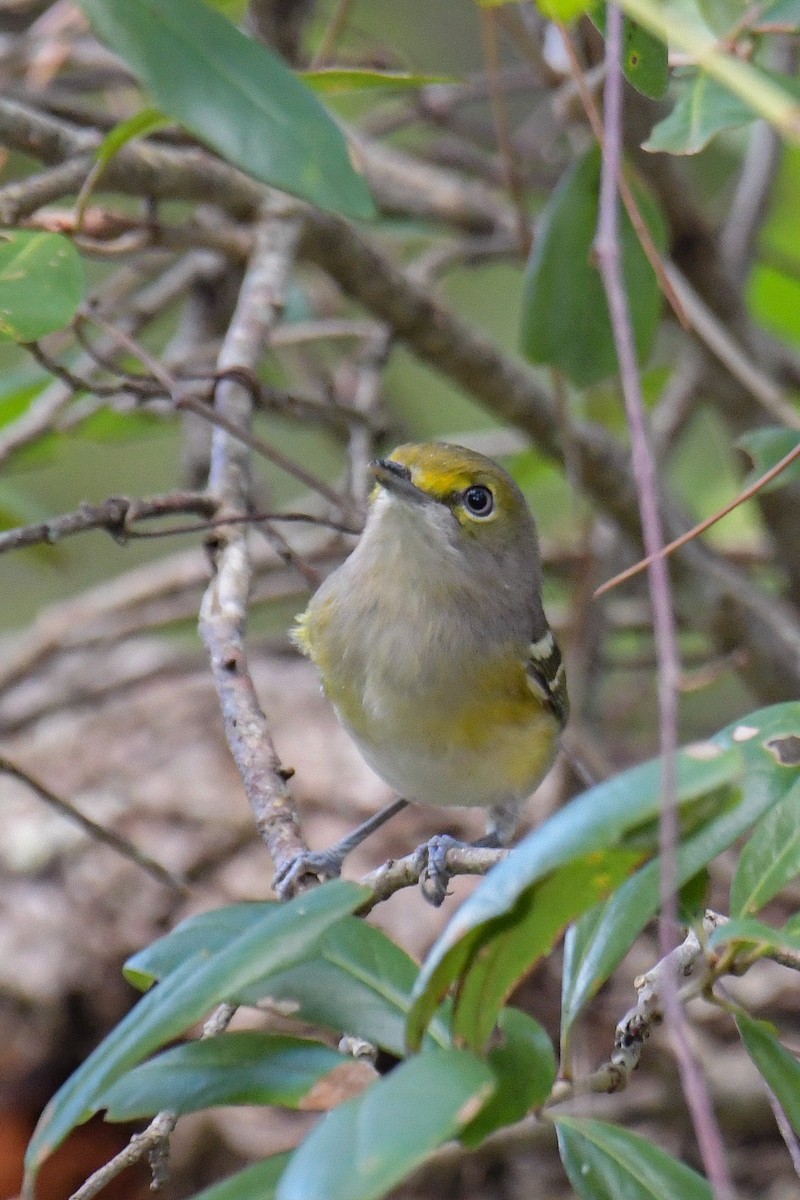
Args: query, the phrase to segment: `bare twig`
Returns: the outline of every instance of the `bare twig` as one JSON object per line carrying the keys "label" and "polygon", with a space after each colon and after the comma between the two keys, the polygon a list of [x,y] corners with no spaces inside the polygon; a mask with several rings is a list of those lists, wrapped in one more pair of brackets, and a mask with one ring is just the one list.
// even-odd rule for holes
{"label": "bare twig", "polygon": [[[193,513],[213,517],[217,503],[205,493],[177,492],[157,496],[134,499],[122,496],[111,496],[98,505],[83,503],[76,511],[51,518],[39,523],[0,532],[0,554],[36,544],[55,544],[64,538],[93,529],[106,529],[116,541],[123,543],[133,534],[131,527],[134,522],[183,513]],[[193,528],[206,528],[206,523]]]}
{"label": "bare twig", "polygon": [[653,554],[647,556],[605,582],[595,590],[594,594],[596,598],[625,582],[650,566],[658,558],[666,558],[680,548],[701,535],[742,504],[749,500],[787,469],[794,462],[800,457],[800,443],[773,466],[722,508]]}
{"label": "bare twig", "polygon": [[0,771],[15,778],[29,787],[47,804],[61,815],[81,828],[94,840],[107,846],[145,871],[160,883],[181,894],[186,894],[186,885],[164,867],[142,851],[127,839],[87,817],[68,801],[59,796],[16,764],[0,754]]}
{"label": "bare twig", "polygon": [[[221,702],[227,740],[239,769],[260,832],[276,866],[305,849],[286,780],[287,774],[280,765],[247,665],[244,642],[252,568],[244,531],[232,524],[217,535],[216,571],[202,601],[199,628],[211,660],[213,676]],[[287,276],[299,232],[297,221],[266,214],[259,227],[256,246],[223,347],[218,366],[224,372],[233,367],[254,371],[269,331],[280,315]],[[244,515],[249,503],[249,469],[247,445],[217,426],[214,435],[209,490],[233,516]],[[252,412],[252,393],[238,379],[222,379],[215,398],[220,415],[238,429],[248,429]]]}
{"label": "bare twig", "polygon": [[[657,471],[648,440],[631,316],[623,276],[619,236],[617,192],[622,150],[622,12],[616,4],[607,5],[606,47],[607,75],[605,88],[604,149],[595,250],[609,308],[632,447],[632,460],[638,488],[644,543],[648,556],[655,556],[648,569],[658,670],[659,738],[662,766],[659,842],[661,865],[660,883],[661,901],[660,942],[664,956],[669,953],[677,923],[677,848],[679,836],[676,793],[677,695],[680,668],[678,644],[667,565],[660,553],[664,543],[658,497]],[[678,1062],[685,1097],[690,1110],[708,1177],[717,1200],[733,1200],[733,1191],[721,1137],[705,1083],[689,1045],[684,1015],[672,977],[667,976],[664,992],[664,1006]]]}

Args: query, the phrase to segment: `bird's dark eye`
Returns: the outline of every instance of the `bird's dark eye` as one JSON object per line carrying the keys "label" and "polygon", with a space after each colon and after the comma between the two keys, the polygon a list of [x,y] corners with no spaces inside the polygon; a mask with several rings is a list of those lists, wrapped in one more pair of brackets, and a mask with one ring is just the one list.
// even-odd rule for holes
{"label": "bird's dark eye", "polygon": [[468,512],[477,517],[488,517],[494,509],[494,498],[490,489],[482,485],[473,485],[464,492],[464,504]]}

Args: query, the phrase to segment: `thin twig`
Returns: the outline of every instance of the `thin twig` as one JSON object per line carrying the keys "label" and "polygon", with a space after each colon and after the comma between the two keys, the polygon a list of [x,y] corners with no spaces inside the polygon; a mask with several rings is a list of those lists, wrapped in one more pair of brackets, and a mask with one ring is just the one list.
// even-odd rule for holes
{"label": "thin twig", "polygon": [[0,771],[24,783],[47,804],[65,818],[80,827],[94,840],[108,846],[146,872],[159,882],[183,896],[187,891],[186,885],[164,867],[138,848],[127,839],[101,825],[83,814],[68,801],[59,796],[22,768],[4,756],[0,755]]}
{"label": "thin twig", "polygon": [[[243,780],[256,823],[276,866],[306,851],[287,784],[288,773],[281,767],[247,664],[244,642],[252,568],[244,532],[233,524],[218,535],[215,575],[202,600],[199,630],[210,657],[213,676],[221,704],[227,740]],[[222,373],[235,366],[254,371],[271,327],[278,319],[299,231],[297,220],[265,214],[258,230],[254,254],[243,281],[236,308],[217,365]],[[249,458],[246,444],[217,425],[214,431],[209,490],[232,515],[245,515],[249,502]],[[219,415],[237,430],[248,428],[252,416],[253,396],[239,378],[224,378],[217,387],[216,402]]]}
{"label": "thin twig", "polygon": [[[666,956],[672,948],[677,918],[677,847],[679,837],[676,782],[677,721],[677,692],[680,668],[678,646],[667,565],[659,553],[664,543],[658,497],[657,471],[648,440],[632,323],[622,270],[617,194],[622,152],[622,10],[615,4],[607,5],[606,44],[607,74],[604,95],[604,147],[595,251],[609,307],[632,446],[632,459],[639,497],[644,544],[648,555],[656,556],[648,569],[658,668],[659,738],[662,764],[661,803],[659,828],[661,911],[659,931],[662,955]],[[684,1015],[673,979],[668,976],[664,990],[664,1007],[678,1062],[685,1097],[689,1107],[709,1180],[717,1200],[733,1200],[733,1191],[721,1137],[706,1086],[689,1045]]]}
{"label": "thin twig", "polygon": [[657,558],[664,559],[689,542],[701,535],[742,504],[749,500],[782,473],[800,457],[800,442],[773,466],[722,508],[653,554],[648,555],[602,584],[593,592],[596,598],[627,581],[651,565]]}
{"label": "thin twig", "polygon": [[[208,494],[177,491],[158,496],[135,498],[112,496],[95,505],[84,503],[75,511],[50,518],[41,522],[0,532],[0,553],[38,544],[52,545],[67,537],[95,529],[106,529],[115,540],[121,543],[137,535],[131,528],[134,521],[155,519],[180,513],[192,513],[212,516],[216,510],[216,502]],[[205,522],[196,527],[190,527],[188,531],[206,528]],[[182,533],[188,530],[174,530]]]}

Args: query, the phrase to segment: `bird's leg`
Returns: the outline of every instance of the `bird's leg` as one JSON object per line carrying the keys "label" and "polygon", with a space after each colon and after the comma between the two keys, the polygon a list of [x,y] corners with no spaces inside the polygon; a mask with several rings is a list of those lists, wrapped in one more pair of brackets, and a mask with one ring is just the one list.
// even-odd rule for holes
{"label": "bird's leg", "polygon": [[455,838],[448,834],[436,835],[418,848],[417,854],[425,857],[425,864],[420,876],[420,885],[424,898],[435,907],[441,906],[448,893],[448,886],[453,874],[447,866],[446,857],[449,849],[472,847],[498,849],[506,846],[513,836],[518,825],[521,805],[515,801],[502,805],[492,806],[489,811],[485,836],[473,842],[467,842]]}
{"label": "bird's leg", "polygon": [[273,880],[273,888],[281,898],[291,894],[295,884],[305,875],[315,875],[325,879],[339,876],[345,857],[372,833],[407,806],[409,802],[402,798],[397,798],[361,823],[344,838],[325,850],[317,852],[307,851],[297,855],[279,868]]}

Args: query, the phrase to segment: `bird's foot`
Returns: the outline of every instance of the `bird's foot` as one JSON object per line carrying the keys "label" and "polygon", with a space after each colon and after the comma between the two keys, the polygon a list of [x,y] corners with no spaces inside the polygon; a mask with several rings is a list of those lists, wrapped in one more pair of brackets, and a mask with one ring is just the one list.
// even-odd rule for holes
{"label": "bird's foot", "polygon": [[315,852],[305,851],[299,853],[278,867],[273,878],[273,889],[280,899],[288,899],[293,895],[300,881],[307,876],[315,876],[321,881],[336,878],[340,875],[345,855],[341,853],[339,846],[333,846],[327,850]]}
{"label": "bird's foot", "polygon": [[440,907],[449,893],[448,888],[453,873],[447,865],[447,854],[449,850],[469,847],[469,843],[447,834],[434,836],[417,848],[415,855],[416,864],[420,870],[420,888],[425,899],[435,907]]}

